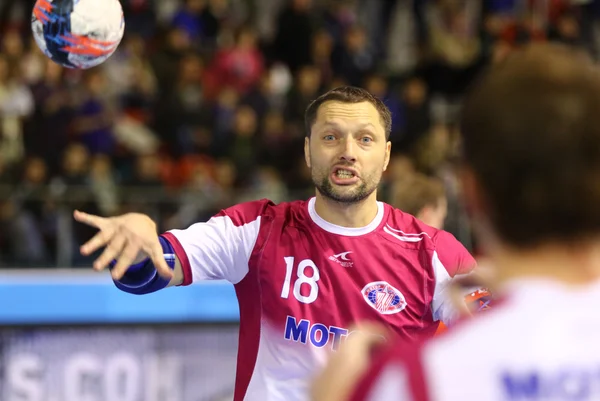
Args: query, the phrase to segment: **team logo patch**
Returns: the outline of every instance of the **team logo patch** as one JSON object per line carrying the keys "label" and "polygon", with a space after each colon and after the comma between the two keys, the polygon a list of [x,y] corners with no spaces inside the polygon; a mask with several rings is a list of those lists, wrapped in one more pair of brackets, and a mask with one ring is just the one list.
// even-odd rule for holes
{"label": "team logo patch", "polygon": [[362,294],[366,302],[372,307],[382,314],[393,314],[402,311],[407,305],[406,301],[402,293],[385,281],[380,281],[367,284],[362,290]]}

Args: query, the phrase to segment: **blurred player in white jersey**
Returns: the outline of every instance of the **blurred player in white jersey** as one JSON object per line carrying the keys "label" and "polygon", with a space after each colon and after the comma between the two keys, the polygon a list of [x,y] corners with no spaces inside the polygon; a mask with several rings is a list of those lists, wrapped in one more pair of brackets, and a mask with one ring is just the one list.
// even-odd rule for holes
{"label": "blurred player in white jersey", "polygon": [[486,247],[498,300],[494,309],[456,327],[419,347],[394,346],[378,347],[373,340],[365,336],[352,337],[333,358],[314,388],[314,401],[367,400],[439,401],[574,400],[600,400],[600,315],[598,311],[600,298],[600,69],[577,50],[557,45],[530,45],[516,52],[484,75],[467,98],[462,116],[465,156],[462,178],[465,196],[473,211],[480,241]]}
{"label": "blurred player in white jersey", "polygon": [[158,235],[155,224],[146,216],[135,213],[107,219],[75,211],[77,221],[97,227],[101,232],[81,248],[86,256],[100,247],[107,246],[93,267],[100,270],[110,264],[115,283],[121,290],[137,294],[146,294],[171,285],[186,285],[203,280],[226,280],[235,285],[240,307],[240,338],[234,401],[291,401],[308,399],[310,379],[323,365],[331,353],[354,334],[348,328],[363,320],[377,321],[390,329],[390,335],[408,343],[434,335],[439,320],[450,325],[459,313],[446,296],[447,288],[453,277],[470,272],[476,264],[470,254],[451,234],[426,225],[409,215],[377,200],[376,190],[389,161],[391,144],[388,140],[391,129],[391,114],[382,102],[360,88],[341,87],[322,95],[307,108],[305,154],[316,190],[316,196],[308,200],[275,205],[267,199],[237,205],[222,211],[208,221]]}

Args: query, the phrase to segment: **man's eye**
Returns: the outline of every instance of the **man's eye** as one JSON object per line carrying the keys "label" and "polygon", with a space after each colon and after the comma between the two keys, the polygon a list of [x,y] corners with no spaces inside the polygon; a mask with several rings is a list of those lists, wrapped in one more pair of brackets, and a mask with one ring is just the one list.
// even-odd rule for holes
{"label": "man's eye", "polygon": [[325,138],[324,139],[328,141],[333,140],[335,139],[334,135],[327,135],[323,137]]}
{"label": "man's eye", "polygon": [[364,137],[361,139],[363,143],[371,143],[373,141],[372,138],[368,137]]}

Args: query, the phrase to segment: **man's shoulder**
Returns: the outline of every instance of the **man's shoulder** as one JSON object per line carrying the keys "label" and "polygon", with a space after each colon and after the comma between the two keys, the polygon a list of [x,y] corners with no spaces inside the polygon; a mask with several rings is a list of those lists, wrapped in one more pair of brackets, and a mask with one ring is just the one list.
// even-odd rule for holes
{"label": "man's shoulder", "polygon": [[272,219],[296,213],[302,213],[306,208],[307,201],[300,200],[296,201],[276,203],[269,199],[264,199],[249,201],[236,204],[220,211],[215,217],[224,216],[228,217],[237,225],[242,225],[250,223],[260,218],[267,218]]}
{"label": "man's shoulder", "polygon": [[454,235],[447,231],[435,228],[426,224],[415,217],[401,210],[386,204],[386,207],[390,208],[390,212],[383,230],[386,234],[406,244],[412,243],[419,247],[424,247],[434,252],[438,259],[442,264],[453,276],[457,273],[468,273],[476,264],[475,260],[466,248]]}
{"label": "man's shoulder", "polygon": [[448,236],[453,237],[450,233],[433,227],[426,224],[412,215],[390,205],[385,202],[384,206],[390,210],[384,229],[386,231],[390,231],[402,237],[404,240],[412,242],[421,242],[426,239],[434,245],[438,238]]}

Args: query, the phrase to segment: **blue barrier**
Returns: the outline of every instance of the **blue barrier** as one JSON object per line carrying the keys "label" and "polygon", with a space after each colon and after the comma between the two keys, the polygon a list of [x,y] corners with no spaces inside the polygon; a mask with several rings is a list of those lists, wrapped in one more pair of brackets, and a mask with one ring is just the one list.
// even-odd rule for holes
{"label": "blue barrier", "polygon": [[139,296],[125,293],[115,287],[107,273],[71,270],[54,271],[50,270],[33,270],[13,271],[0,271],[0,325],[45,324],[103,324],[186,323],[219,323],[239,321],[239,310],[237,300],[233,286],[226,282],[217,281],[195,284],[185,287],[168,288],[156,293]]}

